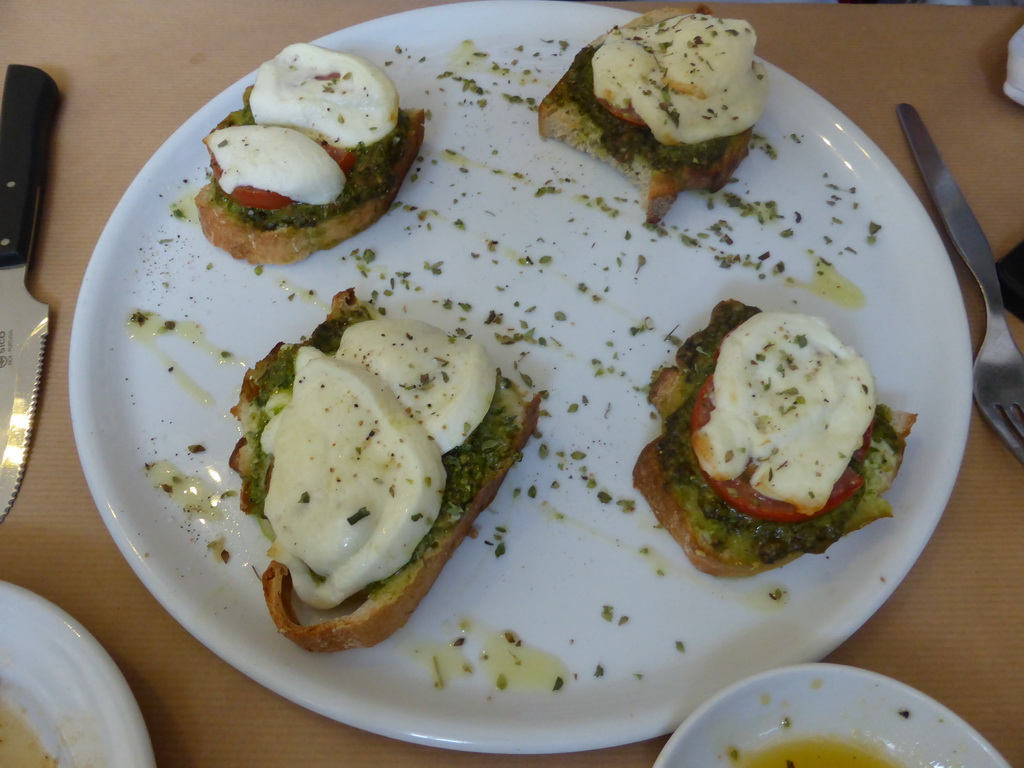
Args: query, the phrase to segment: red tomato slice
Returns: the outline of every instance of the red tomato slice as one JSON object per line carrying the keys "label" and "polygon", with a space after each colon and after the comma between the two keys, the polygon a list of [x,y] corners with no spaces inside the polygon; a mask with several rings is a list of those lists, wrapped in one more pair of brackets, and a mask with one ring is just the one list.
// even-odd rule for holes
{"label": "red tomato slice", "polygon": [[[230,198],[240,205],[247,207],[258,208],[266,210],[275,210],[291,204],[296,201],[281,194],[248,186],[239,186],[230,192],[225,192]],[[221,167],[213,158],[211,153],[211,167],[214,177],[219,180],[223,173]]]}
{"label": "red tomato slice", "polygon": [[323,147],[338,165],[344,174],[348,175],[356,164],[357,156],[353,153],[343,148],[333,146],[322,143]]}
{"label": "red tomato slice", "polygon": [[[276,210],[295,203],[293,199],[278,193],[249,186],[238,186],[231,192],[226,194],[239,205],[266,210]],[[347,177],[356,163],[357,156],[348,150],[321,143],[324,148]],[[213,158],[211,152],[211,167],[215,177],[220,180],[222,170]]]}
{"label": "red tomato slice", "polygon": [[274,210],[282,208],[295,202],[290,198],[275,192],[264,190],[249,186],[238,186],[228,194],[235,202],[242,206],[267,210]]}
{"label": "red tomato slice", "polygon": [[[723,481],[709,477],[698,463],[698,467],[706,481],[719,497],[736,510],[749,516],[773,522],[786,523],[802,522],[824,515],[852,496],[863,484],[863,478],[848,466],[835,484],[828,500],[821,509],[809,515],[800,513],[793,504],[764,496],[750,484],[751,466],[736,478]],[[713,400],[713,376],[709,376],[699,392],[691,423],[691,434],[705,425],[709,420],[714,407]],[[862,445],[855,454],[860,459],[865,452],[870,441],[870,425]]]}
{"label": "red tomato slice", "polygon": [[645,122],[635,111],[632,107],[624,109],[616,107],[606,100],[598,99],[598,102],[610,113],[617,118],[633,125],[642,126],[646,126]]}

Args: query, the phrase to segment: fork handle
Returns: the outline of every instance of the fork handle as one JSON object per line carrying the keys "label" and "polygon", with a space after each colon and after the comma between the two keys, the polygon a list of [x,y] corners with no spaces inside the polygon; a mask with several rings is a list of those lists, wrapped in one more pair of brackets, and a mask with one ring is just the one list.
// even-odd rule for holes
{"label": "fork handle", "polygon": [[979,284],[989,317],[1004,317],[1005,311],[993,253],[985,235],[916,109],[910,104],[900,104],[897,108],[898,115],[923,179],[951,241]]}

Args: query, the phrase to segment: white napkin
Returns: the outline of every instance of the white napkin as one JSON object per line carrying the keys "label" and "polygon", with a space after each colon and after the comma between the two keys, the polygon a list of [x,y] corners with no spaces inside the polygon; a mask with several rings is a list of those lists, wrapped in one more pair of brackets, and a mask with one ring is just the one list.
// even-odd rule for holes
{"label": "white napkin", "polygon": [[1011,37],[1008,47],[1007,76],[1004,86],[1004,93],[1010,98],[1018,103],[1024,105],[1024,26]]}

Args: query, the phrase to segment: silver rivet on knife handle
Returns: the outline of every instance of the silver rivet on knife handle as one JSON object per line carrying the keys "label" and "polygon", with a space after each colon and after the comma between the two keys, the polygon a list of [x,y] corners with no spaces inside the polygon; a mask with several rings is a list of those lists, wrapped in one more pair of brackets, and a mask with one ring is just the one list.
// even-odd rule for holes
{"label": "silver rivet on knife handle", "polygon": [[0,112],[0,522],[5,518],[18,492],[27,458],[41,375],[48,324],[48,307],[30,296],[25,280],[33,246],[46,174],[50,136],[59,93],[53,78],[38,68],[11,64],[7,69]]}

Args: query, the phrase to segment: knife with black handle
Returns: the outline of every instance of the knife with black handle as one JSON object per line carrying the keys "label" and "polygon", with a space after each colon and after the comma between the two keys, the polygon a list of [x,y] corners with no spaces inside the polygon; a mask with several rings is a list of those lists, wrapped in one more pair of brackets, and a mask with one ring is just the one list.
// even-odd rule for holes
{"label": "knife with black handle", "polygon": [[38,68],[21,65],[9,65],[6,72],[0,115],[0,522],[5,518],[17,495],[27,459],[41,376],[48,325],[48,307],[31,296],[25,282],[34,242],[47,168],[51,133],[59,95],[56,84],[48,74]]}

